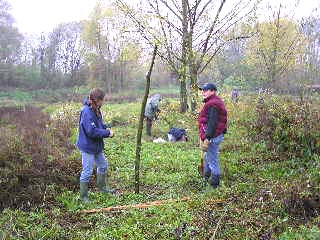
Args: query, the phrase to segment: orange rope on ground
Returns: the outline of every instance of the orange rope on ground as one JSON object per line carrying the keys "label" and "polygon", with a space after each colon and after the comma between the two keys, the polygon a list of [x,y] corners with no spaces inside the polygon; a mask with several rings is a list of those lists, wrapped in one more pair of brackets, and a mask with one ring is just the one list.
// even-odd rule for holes
{"label": "orange rope on ground", "polygon": [[117,211],[131,209],[143,209],[148,208],[152,206],[157,206],[169,203],[177,202],[182,201],[186,201],[190,199],[190,197],[186,197],[179,199],[161,200],[156,201],[147,203],[145,203],[130,205],[116,206],[104,208],[94,209],[81,211],[84,213],[95,213],[104,212]]}
{"label": "orange rope on ground", "polygon": [[[190,197],[184,197],[180,199],[177,199],[161,200],[145,203],[143,203],[130,205],[116,206],[104,208],[94,209],[87,210],[83,210],[82,213],[98,213],[105,212],[118,211],[130,209],[145,209],[154,206],[158,206],[170,203],[187,201],[190,200]],[[210,201],[210,203],[219,203],[224,202],[224,200],[218,199],[216,200]]]}

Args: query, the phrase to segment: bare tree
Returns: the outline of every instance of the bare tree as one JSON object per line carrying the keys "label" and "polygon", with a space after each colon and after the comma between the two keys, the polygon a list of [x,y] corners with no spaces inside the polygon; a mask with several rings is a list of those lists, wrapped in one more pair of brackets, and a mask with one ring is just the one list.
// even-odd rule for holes
{"label": "bare tree", "polygon": [[23,37],[19,32],[17,28],[13,25],[14,23],[14,19],[10,12],[11,8],[10,3],[4,0],[0,0],[0,63],[4,63],[11,64],[15,63],[19,58],[19,53]]}
{"label": "bare tree", "polygon": [[10,14],[11,6],[9,2],[5,0],[0,0],[0,25],[5,26],[12,26],[12,25],[15,21],[12,15]]}
{"label": "bare tree", "polygon": [[67,23],[61,24],[56,28],[52,32],[49,37],[50,39],[50,43],[48,49],[49,61],[49,68],[53,73],[57,71],[61,71],[64,75],[67,85],[74,84],[79,81],[78,77],[78,73],[81,67],[84,63],[84,51],[80,36],[82,31],[82,24],[78,22]]}
{"label": "bare tree", "polygon": [[303,72],[304,72],[303,76],[298,76],[308,80],[314,84],[320,84],[320,16],[310,16],[310,17],[302,19],[300,25],[301,23],[301,28],[306,38],[307,45],[306,50],[301,63],[303,64]]}
{"label": "bare tree", "polygon": [[264,87],[277,89],[281,81],[289,71],[294,69],[297,65],[297,61],[303,54],[305,46],[305,42],[303,34],[302,34],[296,21],[282,16],[282,11],[283,7],[280,5],[277,10],[271,9],[272,13],[268,21],[262,22],[257,25],[257,35],[253,38],[248,46],[247,57],[248,64],[255,67]]}
{"label": "bare tree", "polygon": [[134,7],[122,0],[116,0],[117,4],[130,19],[135,23],[138,30],[145,39],[151,43],[155,41],[159,43],[159,49],[158,54],[179,76],[181,85],[180,92],[181,111],[186,110],[183,92],[185,91],[184,85],[187,78],[190,79],[189,86],[191,93],[191,110],[195,110],[196,106],[197,84],[198,75],[201,74],[224,46],[231,41],[238,40],[247,36],[230,36],[230,29],[237,24],[253,15],[256,8],[257,1],[253,0],[243,0],[231,1],[229,6],[226,0],[217,1],[211,0],[180,0],[182,1],[172,0],[168,1],[162,0],[146,0],[149,6],[146,14],[148,19],[153,19],[153,21],[146,22]]}
{"label": "bare tree", "polygon": [[142,147],[141,141],[143,126],[144,116],[147,99],[149,95],[150,88],[151,76],[154,64],[157,51],[157,45],[155,45],[151,61],[150,67],[146,76],[146,80],[145,91],[143,99],[141,106],[140,114],[139,123],[137,134],[136,152],[135,169],[135,193],[139,193],[140,181],[140,167],[141,149],[141,145]]}
{"label": "bare tree", "polygon": [[[89,20],[85,21],[85,25],[82,37],[85,43],[87,49],[86,56],[91,69],[91,82],[94,84],[104,83],[109,94],[115,91],[123,89],[125,84],[124,83],[128,77],[125,73],[128,66],[133,57],[138,55],[136,51],[139,47],[134,38],[134,36],[130,36],[126,30],[127,26],[127,19],[122,18],[118,13],[118,9],[116,9],[111,5],[104,5],[98,3],[92,13]],[[93,81],[98,79],[98,82]]]}

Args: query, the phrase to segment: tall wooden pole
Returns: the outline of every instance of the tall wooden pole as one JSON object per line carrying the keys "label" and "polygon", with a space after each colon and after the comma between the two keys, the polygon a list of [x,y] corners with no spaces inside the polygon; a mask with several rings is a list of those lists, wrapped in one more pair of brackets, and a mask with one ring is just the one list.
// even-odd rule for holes
{"label": "tall wooden pole", "polygon": [[137,135],[136,145],[136,149],[135,170],[135,193],[139,193],[140,179],[140,169],[141,149],[141,145],[142,147],[141,141],[143,126],[144,116],[146,103],[148,98],[150,87],[152,69],[153,69],[155,59],[157,51],[157,45],[155,45],[152,58],[150,67],[148,72],[146,76],[146,84],[144,96],[141,107],[139,123]]}

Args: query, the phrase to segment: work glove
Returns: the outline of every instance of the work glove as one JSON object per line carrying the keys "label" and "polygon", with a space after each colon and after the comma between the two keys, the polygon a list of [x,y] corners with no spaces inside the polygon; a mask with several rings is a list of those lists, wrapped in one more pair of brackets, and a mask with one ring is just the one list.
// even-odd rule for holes
{"label": "work glove", "polygon": [[205,141],[201,141],[200,147],[202,151],[206,152],[208,149],[210,142],[208,139],[203,140]]}
{"label": "work glove", "polygon": [[114,137],[114,134],[112,130],[110,129],[106,129],[109,130],[110,134],[109,135],[110,138]]}

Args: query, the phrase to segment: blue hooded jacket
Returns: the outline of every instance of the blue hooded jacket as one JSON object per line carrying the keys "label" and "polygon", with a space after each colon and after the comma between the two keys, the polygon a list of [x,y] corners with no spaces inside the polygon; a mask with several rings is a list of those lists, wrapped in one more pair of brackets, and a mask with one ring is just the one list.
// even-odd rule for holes
{"label": "blue hooded jacket", "polygon": [[85,99],[83,108],[80,115],[79,126],[79,135],[77,143],[78,148],[82,151],[91,154],[97,154],[103,151],[104,147],[104,143],[103,138],[108,138],[111,132],[105,128],[107,128],[103,121],[101,117],[98,117],[94,110],[89,105],[88,99]]}

